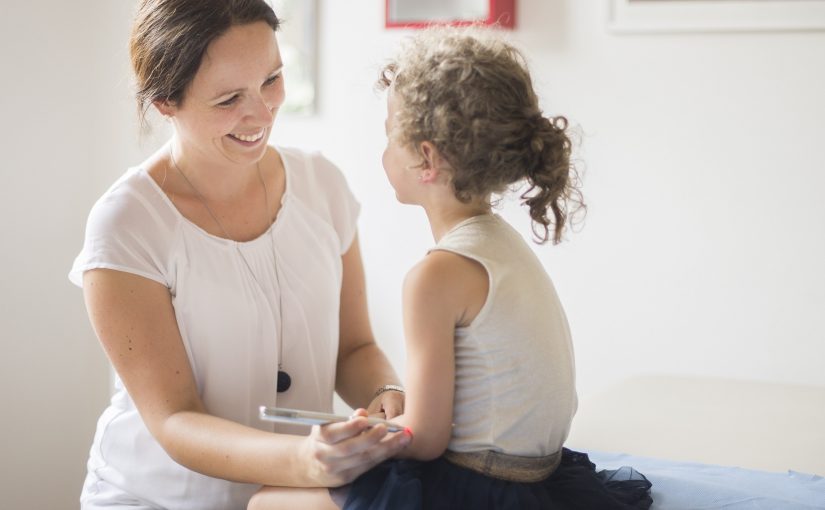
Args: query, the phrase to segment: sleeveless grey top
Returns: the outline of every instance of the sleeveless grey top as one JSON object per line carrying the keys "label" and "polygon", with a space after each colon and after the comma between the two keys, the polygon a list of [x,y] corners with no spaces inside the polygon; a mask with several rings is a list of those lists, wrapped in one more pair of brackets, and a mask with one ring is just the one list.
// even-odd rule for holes
{"label": "sleeveless grey top", "polygon": [[489,280],[488,296],[478,315],[468,327],[457,328],[455,334],[455,364],[454,429],[448,449],[459,452],[489,450],[520,456],[545,456],[559,451],[567,437],[577,403],[573,349],[566,317],[551,280],[538,259],[522,237],[498,215],[481,215],[463,221],[448,232],[432,250],[450,251],[476,261],[486,269]]}

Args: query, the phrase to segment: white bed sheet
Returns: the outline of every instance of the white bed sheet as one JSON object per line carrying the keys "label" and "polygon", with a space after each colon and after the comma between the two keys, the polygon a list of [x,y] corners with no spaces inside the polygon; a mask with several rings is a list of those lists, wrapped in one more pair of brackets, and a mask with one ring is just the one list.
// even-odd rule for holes
{"label": "white bed sheet", "polygon": [[777,473],[706,464],[665,460],[631,455],[600,452],[587,452],[591,460],[600,469],[613,469],[623,466],[631,466],[646,476],[652,483],[653,510],[821,510],[825,509],[825,477],[792,471]]}

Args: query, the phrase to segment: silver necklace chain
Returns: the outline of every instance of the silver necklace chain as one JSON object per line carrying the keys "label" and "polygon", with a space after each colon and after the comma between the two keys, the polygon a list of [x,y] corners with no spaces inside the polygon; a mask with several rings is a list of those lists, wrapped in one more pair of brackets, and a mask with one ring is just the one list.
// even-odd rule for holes
{"label": "silver necklace chain", "polygon": [[[260,289],[265,294],[264,289],[240,248],[240,243],[230,236],[208,204],[205,198],[193,184],[179,166],[170,147],[170,158],[174,167],[189,186],[215,223],[220,229],[226,239],[232,241],[238,253],[247,269]],[[279,339],[279,349],[278,370],[281,371],[283,366],[283,324],[282,301],[282,292],[278,270],[277,258],[275,256],[274,267],[276,282],[278,289],[278,317]],[[260,167],[260,161],[256,165],[257,174],[264,192],[265,212],[266,223],[270,229],[273,222],[270,215],[270,211],[267,188]]]}
{"label": "silver necklace chain", "polygon": [[[195,194],[217,226],[220,228],[225,238],[237,244],[238,242],[231,236],[228,233],[209,206],[206,200],[181,169],[177,163],[170,148],[170,158],[175,168]],[[257,173],[264,192],[265,210],[265,217],[267,225],[271,226],[269,211],[268,193],[260,168],[259,162],[256,166]]]}

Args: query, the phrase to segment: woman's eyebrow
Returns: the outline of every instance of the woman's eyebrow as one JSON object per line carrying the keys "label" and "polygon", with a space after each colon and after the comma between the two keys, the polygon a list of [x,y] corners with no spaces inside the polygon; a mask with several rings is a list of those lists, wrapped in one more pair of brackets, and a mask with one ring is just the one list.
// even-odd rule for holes
{"label": "woman's eyebrow", "polygon": [[[238,88],[236,89],[228,90],[217,94],[213,96],[211,100],[213,101],[225,96],[241,92],[245,89],[243,88]],[[281,62],[277,62],[273,70],[266,76],[269,77],[278,74],[282,72],[284,66]]]}

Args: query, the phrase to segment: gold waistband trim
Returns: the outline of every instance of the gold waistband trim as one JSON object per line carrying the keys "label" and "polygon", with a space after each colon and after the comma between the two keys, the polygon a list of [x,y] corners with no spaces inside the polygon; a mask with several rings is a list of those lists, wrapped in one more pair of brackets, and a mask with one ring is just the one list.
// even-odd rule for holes
{"label": "gold waistband trim", "polygon": [[455,452],[448,449],[443,455],[445,459],[454,464],[493,478],[516,482],[527,483],[539,482],[550,476],[557,468],[561,460],[561,451],[542,457],[528,457],[505,454],[488,450],[476,452]]}

